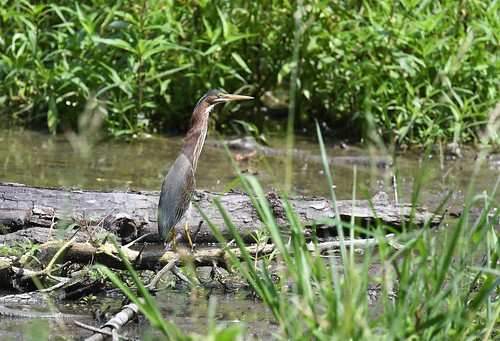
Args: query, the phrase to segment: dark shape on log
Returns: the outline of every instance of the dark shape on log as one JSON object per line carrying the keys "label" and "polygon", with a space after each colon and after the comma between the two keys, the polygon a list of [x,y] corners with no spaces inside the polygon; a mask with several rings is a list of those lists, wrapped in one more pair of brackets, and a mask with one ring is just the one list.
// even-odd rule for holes
{"label": "dark shape on log", "polygon": [[[123,242],[128,242],[140,236],[150,233],[151,235],[146,241],[158,242],[156,219],[158,192],[86,191],[82,190],[32,187],[19,184],[0,183],[0,225],[5,235],[0,235],[0,243],[16,237],[7,235],[16,232],[37,242],[45,242],[65,230],[71,234],[79,226],[80,238],[90,240],[94,237],[96,232],[110,232],[121,238]],[[424,208],[420,207],[413,210],[410,204],[393,204],[385,193],[380,193],[370,200],[357,200],[353,209],[351,200],[337,201],[341,219],[350,220],[353,213],[359,223],[364,225],[371,224],[378,219],[385,224],[398,229],[412,221],[414,226],[422,226],[427,222],[432,226],[437,226],[442,220],[441,216],[430,213]],[[249,198],[245,193],[233,191],[223,195],[206,191],[196,191],[197,204],[229,241],[232,238],[220,213],[213,203],[215,198],[219,198],[223,208],[227,211],[239,233],[248,242],[254,241],[250,235],[254,230],[263,228],[263,224]],[[333,224],[334,211],[331,201],[321,197],[296,197],[288,199],[305,227],[306,236],[310,237],[315,225],[319,235],[332,236],[336,234]],[[267,198],[279,224],[286,233],[288,227],[282,199],[275,193],[268,193]],[[197,237],[197,243],[217,242],[207,224],[203,223]],[[188,225],[191,232],[196,231],[201,220],[199,212],[194,208]],[[50,228],[45,235],[37,237],[25,230],[37,227]]]}
{"label": "dark shape on log", "polygon": [[[234,151],[243,151],[249,153],[249,152],[260,151],[263,155],[277,157],[284,157],[286,152],[282,149],[259,145],[253,138],[245,137],[227,141],[209,140],[205,141],[205,145],[223,149],[224,144],[230,149]],[[389,169],[393,164],[392,157],[388,156],[327,156],[327,160],[329,164],[342,165],[355,165],[359,166],[370,167],[375,164],[378,169]],[[304,161],[321,163],[323,160],[321,155],[311,153],[304,150],[295,150],[291,157]]]}

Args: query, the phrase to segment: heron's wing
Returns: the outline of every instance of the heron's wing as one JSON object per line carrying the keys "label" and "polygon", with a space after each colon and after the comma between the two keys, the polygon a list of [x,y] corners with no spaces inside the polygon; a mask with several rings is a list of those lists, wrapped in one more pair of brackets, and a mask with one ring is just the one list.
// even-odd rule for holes
{"label": "heron's wing", "polygon": [[181,219],[190,205],[191,198],[195,189],[195,183],[194,170],[188,158],[182,153],[176,160],[164,180],[160,196],[158,211],[158,229],[161,240],[165,240],[169,235],[171,230]]}

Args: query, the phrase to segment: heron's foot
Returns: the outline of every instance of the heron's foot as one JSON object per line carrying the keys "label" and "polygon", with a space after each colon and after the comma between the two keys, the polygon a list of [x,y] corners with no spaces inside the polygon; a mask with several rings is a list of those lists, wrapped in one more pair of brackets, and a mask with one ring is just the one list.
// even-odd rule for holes
{"label": "heron's foot", "polygon": [[177,246],[174,240],[171,241],[167,243],[165,243],[165,251],[169,251],[176,252],[177,248]]}

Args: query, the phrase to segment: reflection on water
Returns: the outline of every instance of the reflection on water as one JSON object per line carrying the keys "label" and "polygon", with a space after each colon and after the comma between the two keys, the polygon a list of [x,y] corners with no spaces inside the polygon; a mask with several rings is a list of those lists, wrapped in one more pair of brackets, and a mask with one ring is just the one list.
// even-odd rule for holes
{"label": "reflection on water", "polygon": [[[0,130],[0,181],[22,183],[33,186],[78,187],[83,189],[144,190],[159,190],[164,176],[180,151],[183,137],[159,137],[132,140],[128,142],[103,142],[96,144],[88,155],[83,155],[74,150],[64,135],[54,136],[27,130],[18,129],[14,130]],[[419,202],[433,207],[439,203],[447,191],[454,190],[458,200],[466,189],[471,177],[475,154],[469,151],[463,158],[441,161],[435,156],[429,159],[428,167],[423,171],[423,155],[407,154],[399,156],[397,161],[398,169],[401,178],[400,201],[410,201],[415,177],[423,175],[424,185],[419,196]],[[221,192],[235,180],[236,174],[227,155],[223,149],[206,146],[200,159],[196,176],[198,188]],[[295,158],[293,164],[293,193],[297,195],[329,196],[322,164]],[[357,199],[383,190],[393,194],[392,177],[394,170],[361,165],[357,167]],[[266,168],[265,162],[257,158],[247,162],[241,162],[240,167],[244,172],[255,174],[266,190],[284,187],[284,163],[282,157],[267,157],[271,171]],[[353,166],[342,163],[333,163],[330,169],[336,189],[337,199],[348,199],[352,197],[353,177]],[[491,189],[496,180],[500,167],[499,161],[486,163],[478,180],[476,193]],[[328,156],[371,156],[370,151],[353,147],[345,149],[327,146]],[[319,154],[318,142],[301,137],[296,140],[296,148],[302,152]],[[284,139],[271,138],[270,142],[274,148],[284,147]]]}

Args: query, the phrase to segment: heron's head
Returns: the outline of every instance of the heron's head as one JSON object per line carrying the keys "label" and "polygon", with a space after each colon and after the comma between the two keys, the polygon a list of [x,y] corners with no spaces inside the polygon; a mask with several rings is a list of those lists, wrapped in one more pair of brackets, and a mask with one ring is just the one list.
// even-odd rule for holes
{"label": "heron's head", "polygon": [[253,97],[240,95],[230,94],[224,91],[216,90],[210,90],[202,97],[201,97],[196,106],[197,108],[200,104],[205,103],[210,107],[214,106],[217,104],[224,103],[229,101],[233,101],[250,100],[254,99]]}

